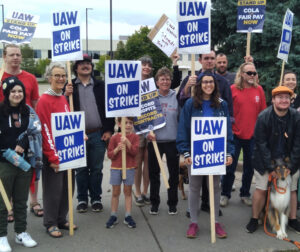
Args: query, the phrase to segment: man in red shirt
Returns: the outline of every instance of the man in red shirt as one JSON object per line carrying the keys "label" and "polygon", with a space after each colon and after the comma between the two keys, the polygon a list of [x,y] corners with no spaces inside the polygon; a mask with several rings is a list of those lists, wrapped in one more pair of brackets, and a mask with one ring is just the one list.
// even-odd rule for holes
{"label": "man in red shirt", "polygon": [[256,69],[253,63],[248,62],[241,65],[237,73],[235,84],[231,86],[233,105],[233,109],[234,121],[232,125],[234,136],[235,149],[234,160],[231,166],[227,166],[226,174],[223,178],[222,183],[222,190],[220,202],[221,206],[226,207],[231,196],[231,192],[235,176],[234,175],[241,149],[243,149],[243,167],[242,186],[240,189],[240,195],[242,202],[249,206],[253,205],[250,196],[250,190],[253,174],[253,168],[251,164],[251,158],[253,150],[253,146],[254,142],[253,137],[255,125],[259,113],[266,108],[266,104],[264,92],[261,86],[257,84],[257,74]]}
{"label": "man in red shirt", "polygon": [[[25,86],[26,99],[26,103],[34,109],[35,109],[39,96],[38,83],[35,76],[28,72],[21,69],[22,56],[20,47],[13,44],[9,44],[4,47],[3,53],[3,59],[5,63],[5,70],[1,80],[2,81],[9,77],[14,76],[18,78]],[[35,215],[40,217],[44,215],[40,205],[37,200],[37,192],[39,176],[39,173],[37,173],[35,184],[35,191],[33,194],[30,190],[31,202],[31,208]],[[3,90],[2,89],[2,85],[0,85],[0,102],[4,100]],[[13,217],[9,216],[9,221],[13,221]]]}
{"label": "man in red shirt", "polygon": [[[20,67],[22,59],[22,56],[20,48],[17,45],[9,44],[5,46],[3,53],[3,57],[5,64],[5,70],[1,80],[2,81],[7,78],[12,76],[16,76],[24,85],[25,86],[26,98],[26,103],[32,107],[34,109],[39,98],[38,83],[34,75],[31,74],[21,69]],[[0,96],[0,100],[1,102],[4,98],[2,89],[1,85]]]}

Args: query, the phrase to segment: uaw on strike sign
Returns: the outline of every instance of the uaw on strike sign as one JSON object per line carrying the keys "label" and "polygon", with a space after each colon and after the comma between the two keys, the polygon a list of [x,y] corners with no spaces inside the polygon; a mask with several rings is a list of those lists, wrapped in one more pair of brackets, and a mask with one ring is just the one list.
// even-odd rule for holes
{"label": "uaw on strike sign", "polygon": [[191,123],[191,148],[192,160],[191,175],[221,175],[226,173],[226,148],[227,126],[227,118],[223,117],[193,117]]}
{"label": "uaw on strike sign", "polygon": [[60,12],[56,12],[52,13],[52,18],[51,22],[52,26],[52,61],[65,61],[78,60],[82,59],[82,45],[80,37],[80,26],[79,11],[62,11]]}
{"label": "uaw on strike sign", "polygon": [[51,114],[51,122],[52,134],[55,144],[56,149],[59,157],[59,169],[60,171],[68,169],[72,169],[86,166],[86,145],[84,139],[85,119],[83,110],[82,112],[54,113]]}
{"label": "uaw on strike sign", "polygon": [[210,20],[211,10],[211,1],[209,0],[194,1],[190,0],[179,0],[177,3],[177,10],[178,32],[178,53],[193,54],[206,53],[210,53],[211,35],[211,24]]}

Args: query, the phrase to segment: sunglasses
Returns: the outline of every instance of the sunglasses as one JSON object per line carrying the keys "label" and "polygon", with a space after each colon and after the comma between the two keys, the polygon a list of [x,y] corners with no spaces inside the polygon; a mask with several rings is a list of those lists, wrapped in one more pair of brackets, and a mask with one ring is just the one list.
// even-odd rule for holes
{"label": "sunglasses", "polygon": [[245,73],[249,76],[256,76],[257,72],[247,71],[248,72],[243,72]]}

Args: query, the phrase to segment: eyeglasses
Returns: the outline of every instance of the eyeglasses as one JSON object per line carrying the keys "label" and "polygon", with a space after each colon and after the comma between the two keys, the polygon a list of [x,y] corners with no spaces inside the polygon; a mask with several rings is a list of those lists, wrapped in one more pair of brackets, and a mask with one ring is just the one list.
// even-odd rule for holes
{"label": "eyeglasses", "polygon": [[66,75],[54,74],[56,75],[50,75],[56,79],[54,80],[58,80],[62,78],[63,79],[67,78],[66,77]]}
{"label": "eyeglasses", "polygon": [[203,81],[201,82],[203,85],[214,84],[214,80],[209,80],[211,81]]}
{"label": "eyeglasses", "polygon": [[248,72],[243,72],[245,73],[249,76],[256,76],[257,72],[247,71]]}

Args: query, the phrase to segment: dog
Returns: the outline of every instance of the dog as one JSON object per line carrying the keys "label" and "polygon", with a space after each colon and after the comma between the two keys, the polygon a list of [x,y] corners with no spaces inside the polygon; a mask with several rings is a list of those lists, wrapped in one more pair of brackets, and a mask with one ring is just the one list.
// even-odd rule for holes
{"label": "dog", "polygon": [[188,184],[189,182],[188,173],[188,169],[186,165],[185,165],[183,161],[180,161],[179,168],[180,166],[179,175],[179,182],[178,187],[181,192],[182,198],[184,200],[188,199],[187,198],[187,196],[185,194],[184,188],[184,184]]}
{"label": "dog", "polygon": [[268,221],[274,232],[276,232],[276,237],[281,240],[287,238],[286,227],[288,220],[289,213],[290,209],[291,180],[291,176],[288,171],[289,163],[288,159],[282,160],[284,159],[276,159],[273,163],[274,170],[278,179],[275,179],[276,187],[273,182],[271,184],[270,199],[270,203],[268,211]]}

